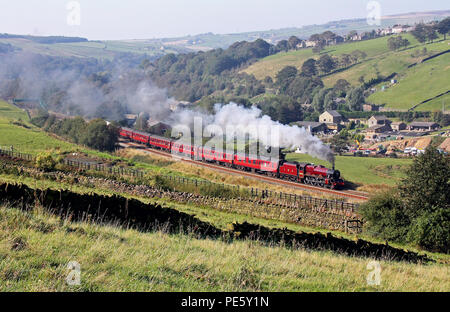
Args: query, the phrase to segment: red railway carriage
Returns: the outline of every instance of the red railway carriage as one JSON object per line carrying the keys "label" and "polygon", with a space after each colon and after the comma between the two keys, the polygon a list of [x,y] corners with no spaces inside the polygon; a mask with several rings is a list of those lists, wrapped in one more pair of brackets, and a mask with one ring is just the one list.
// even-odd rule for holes
{"label": "red railway carriage", "polygon": [[132,139],[133,131],[132,129],[126,128],[121,128],[119,132],[119,134],[120,136],[125,138]]}
{"label": "red railway carriage", "polygon": [[146,146],[149,142],[150,136],[148,133],[137,131],[133,131],[132,133],[132,137],[131,139],[136,142],[146,144]]}
{"label": "red railway carriage", "polygon": [[234,157],[233,165],[238,168],[255,172],[261,172],[265,173],[269,175],[276,175],[278,168],[278,162],[271,160],[267,158],[258,159],[258,156],[250,155],[239,154],[235,154]]}
{"label": "red railway carriage", "polygon": [[195,152],[195,147],[190,145],[191,144],[184,144],[181,142],[173,141],[171,145],[171,152],[177,155],[183,156],[184,157],[188,157],[192,159],[195,155],[196,151]]}
{"label": "red railway carriage", "polygon": [[162,137],[161,137],[154,135],[150,135],[149,138],[148,144],[153,147],[159,148],[160,149],[167,150],[167,151],[171,150],[172,141],[169,139]]}

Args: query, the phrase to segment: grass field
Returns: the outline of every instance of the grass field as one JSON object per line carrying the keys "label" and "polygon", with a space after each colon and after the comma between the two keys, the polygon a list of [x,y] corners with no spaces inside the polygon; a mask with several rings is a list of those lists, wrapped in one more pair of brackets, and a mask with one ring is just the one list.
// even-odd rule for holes
{"label": "grass field", "polygon": [[[380,286],[368,286],[366,281],[370,259],[346,257],[327,252],[296,250],[280,247],[266,246],[261,243],[252,241],[238,241],[230,243],[219,240],[196,239],[188,235],[176,234],[170,235],[160,231],[143,233],[111,225],[98,225],[90,223],[71,223],[46,214],[37,210],[28,213],[12,208],[0,207],[0,220],[0,291],[450,291],[450,282],[447,264],[419,265],[380,261],[382,270]],[[65,282],[69,272],[67,266],[72,260],[80,264],[81,285],[70,286]]]}
{"label": "grass field", "polygon": [[42,44],[25,39],[8,39],[0,38],[0,42],[12,45],[28,52],[54,56],[69,57],[108,59],[112,60],[117,53],[126,53],[145,54],[151,57],[158,55],[164,55],[164,53],[175,53],[183,49],[172,48],[168,47],[163,53],[161,50],[161,45],[156,43],[151,43],[147,41],[138,40],[97,41],[82,42],[70,43]]}
{"label": "grass field", "polygon": [[[408,109],[417,104],[432,97],[450,90],[450,53],[448,53],[430,60],[424,63],[411,68],[404,73],[397,84],[389,88],[383,92],[378,92],[369,97],[368,100],[376,104],[387,104],[386,107],[402,109]],[[417,108],[418,111],[428,110],[440,110],[442,107],[442,98],[418,107]],[[426,88],[423,86],[430,86]]]}
{"label": "grass field", "polygon": [[[336,169],[340,170],[341,174],[345,180],[355,183],[363,185],[373,184],[378,185],[386,185],[393,186],[404,176],[402,170],[411,164],[413,160],[407,159],[377,158],[365,157],[340,156],[336,156]],[[296,154],[292,153],[287,156],[287,160],[294,160],[302,162],[310,162],[330,167],[328,162],[317,159],[305,154]]]}
{"label": "grass field", "polygon": [[[335,46],[328,47],[321,53],[328,53],[333,56],[337,56],[357,50],[367,52],[367,58],[360,62],[346,69],[322,77],[325,85],[330,88],[340,79],[345,79],[353,85],[359,85],[359,78],[364,76],[365,82],[380,75],[387,77],[394,73],[398,74],[397,79],[399,83],[383,92],[380,91],[382,85],[390,85],[386,83],[376,86],[379,91],[369,97],[367,101],[377,104],[384,104],[389,108],[403,110],[409,109],[423,101],[434,97],[449,90],[450,81],[449,74],[450,54],[446,54],[420,64],[408,69],[409,65],[419,62],[427,56],[413,54],[426,48],[428,52],[427,57],[449,49],[449,40],[444,41],[441,39],[432,43],[421,44],[410,34],[401,35],[410,41],[411,45],[406,49],[395,51],[390,51],[387,46],[388,36],[371,40],[347,43]],[[254,75],[259,79],[263,79],[267,76],[274,78],[279,71],[286,66],[294,66],[300,70],[304,62],[310,58],[318,58],[318,55],[313,54],[312,49],[304,49],[296,51],[284,52],[269,56],[251,65],[242,71]],[[418,111],[431,111],[440,109],[442,105],[441,98],[417,107]]]}

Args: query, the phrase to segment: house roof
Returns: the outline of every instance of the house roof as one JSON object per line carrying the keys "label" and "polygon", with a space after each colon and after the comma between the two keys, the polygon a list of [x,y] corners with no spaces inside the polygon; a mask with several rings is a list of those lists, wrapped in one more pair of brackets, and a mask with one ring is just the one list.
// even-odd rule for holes
{"label": "house roof", "polygon": [[342,117],[342,115],[336,111],[334,110],[326,110],[324,113],[326,112],[327,113],[328,113],[334,117]]}
{"label": "house roof", "polygon": [[426,127],[437,126],[438,124],[434,122],[413,122],[409,125],[411,126],[420,127]]}
{"label": "house roof", "polygon": [[302,127],[308,128],[309,127],[313,128],[311,129],[317,128],[324,125],[324,123],[319,122],[303,121],[299,121],[301,122],[297,122],[296,124]]}
{"label": "house roof", "polygon": [[392,125],[396,125],[405,124],[404,122],[393,122]]}
{"label": "house roof", "polygon": [[367,130],[368,132],[376,130],[381,128],[385,128],[387,126],[385,125],[374,125],[376,126],[369,127]]}
{"label": "house roof", "polygon": [[169,125],[161,121],[153,119],[150,118],[147,123],[148,127],[151,127],[161,124],[164,126],[169,126]]}
{"label": "house roof", "polygon": [[383,120],[387,120],[388,118],[384,115],[375,115],[370,118],[374,118],[378,121]]}

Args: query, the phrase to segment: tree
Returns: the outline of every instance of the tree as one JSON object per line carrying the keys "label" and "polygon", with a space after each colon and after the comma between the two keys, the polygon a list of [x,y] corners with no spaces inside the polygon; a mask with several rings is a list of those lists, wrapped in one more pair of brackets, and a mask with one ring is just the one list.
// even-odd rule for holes
{"label": "tree", "polygon": [[325,108],[324,103],[325,97],[327,94],[327,93],[331,91],[331,89],[327,89],[323,88],[325,89],[321,89],[314,97],[312,101],[312,106],[316,112],[321,113],[323,112]]}
{"label": "tree", "polygon": [[285,92],[285,93],[301,103],[309,102],[312,101],[313,97],[312,95],[319,89],[323,88],[323,83],[321,79],[317,77],[311,77],[297,76],[289,85]]}
{"label": "tree", "polygon": [[446,36],[450,31],[450,17],[448,17],[446,18],[437,24],[436,28],[439,33],[443,35],[444,35],[444,40],[446,40]]}
{"label": "tree", "polygon": [[332,89],[331,91],[326,94],[324,98],[324,109],[327,110],[335,110],[336,108],[336,104],[334,101],[334,100],[336,97]]}
{"label": "tree", "polygon": [[276,46],[279,51],[283,51],[287,52],[289,49],[289,42],[286,40],[282,40],[278,42]]}
{"label": "tree", "polygon": [[425,25],[422,23],[416,25],[415,29],[411,32],[414,37],[421,43],[425,43],[427,39],[427,33],[426,35]]}
{"label": "tree", "polygon": [[336,63],[333,58],[329,55],[327,54],[323,54],[317,62],[317,65],[320,70],[325,73],[328,73],[332,71],[336,67]]}
{"label": "tree", "polygon": [[447,158],[432,147],[428,147],[423,154],[416,157],[413,163],[406,172],[406,177],[401,182],[397,190],[390,193],[382,194],[370,200],[367,204],[362,206],[361,213],[366,220],[369,232],[376,236],[401,242],[410,242],[428,250],[448,253],[450,240],[450,191],[450,163]]}
{"label": "tree", "polygon": [[410,43],[408,39],[403,39],[402,36],[397,36],[399,37],[391,37],[389,38],[387,43],[390,50],[397,50],[403,47],[405,47],[409,45]]}
{"label": "tree", "polygon": [[288,40],[289,48],[293,50],[297,48],[297,45],[301,43],[301,40],[295,36],[291,36]]}
{"label": "tree", "polygon": [[339,62],[341,67],[347,67],[351,65],[353,61],[352,58],[352,56],[348,54],[344,54],[340,57]]}
{"label": "tree", "polygon": [[362,59],[365,59],[367,56],[366,52],[359,50],[355,50],[351,52],[351,55],[355,63],[356,62],[357,62]]}
{"label": "tree", "polygon": [[424,31],[425,29],[425,34],[428,41],[432,42],[439,37],[434,26],[428,25],[426,25]]}
{"label": "tree", "polygon": [[103,151],[113,151],[118,140],[118,129],[111,125],[108,126],[104,120],[100,119],[95,119],[88,123],[83,138],[82,143],[90,147]]}
{"label": "tree", "polygon": [[290,66],[285,66],[276,76],[276,83],[279,88],[281,92],[285,92],[289,85],[295,78],[298,72],[296,67]]}
{"label": "tree", "polygon": [[316,60],[311,58],[309,59],[303,63],[302,68],[302,74],[309,77],[316,76],[317,74]]}
{"label": "tree", "polygon": [[330,141],[332,147],[334,151],[335,152],[339,154],[339,155],[346,150],[348,143],[349,136],[348,131],[344,129],[336,135],[334,135]]}
{"label": "tree", "polygon": [[335,92],[338,97],[343,96],[345,96],[347,92],[351,85],[350,84],[347,80],[343,79],[339,79],[335,84],[333,88]]}
{"label": "tree", "polygon": [[362,111],[362,106],[365,102],[364,94],[363,93],[363,89],[360,87],[358,87],[353,89],[347,94],[346,101],[349,107],[352,111]]}

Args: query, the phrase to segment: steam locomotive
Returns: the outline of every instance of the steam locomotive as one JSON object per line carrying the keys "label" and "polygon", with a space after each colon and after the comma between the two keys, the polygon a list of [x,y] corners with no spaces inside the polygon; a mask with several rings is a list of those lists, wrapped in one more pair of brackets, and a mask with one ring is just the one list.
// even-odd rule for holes
{"label": "steam locomotive", "polygon": [[210,163],[215,163],[227,167],[255,173],[262,174],[272,177],[310,185],[333,189],[343,187],[345,183],[341,178],[339,170],[330,169],[323,166],[306,163],[290,162],[285,160],[285,155],[281,153],[276,157],[251,155],[225,151],[220,152],[210,148],[188,144],[151,134],[127,128],[120,128],[119,133],[120,137],[130,141],[142,144],[152,148],[162,150],[179,156]]}

